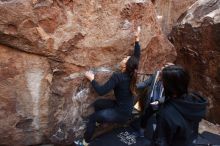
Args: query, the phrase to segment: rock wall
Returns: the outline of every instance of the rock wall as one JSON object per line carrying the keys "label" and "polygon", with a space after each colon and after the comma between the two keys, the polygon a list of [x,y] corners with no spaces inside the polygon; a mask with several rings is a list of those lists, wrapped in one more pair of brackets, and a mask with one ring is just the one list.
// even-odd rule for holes
{"label": "rock wall", "polygon": [[158,20],[159,20],[162,30],[165,34],[166,35],[168,35],[171,31],[173,26],[175,26],[179,17],[183,15],[186,10],[195,2],[198,0],[181,0],[183,1],[177,0],[151,0],[155,6]]}
{"label": "rock wall", "polygon": [[179,25],[175,27],[172,31],[170,35],[170,39],[172,43],[173,43],[177,50],[177,63],[178,63],[184,66],[190,71],[192,79],[191,85],[194,90],[200,91],[202,95],[206,96],[209,100],[209,110],[207,118],[211,121],[215,123],[220,123],[220,118],[215,113],[219,113],[220,105],[220,63],[220,19],[220,1],[216,0],[210,0],[208,1],[200,0],[191,7],[179,21]]}
{"label": "rock wall", "polygon": [[1,99],[0,108],[0,145],[13,145],[18,144],[29,145],[35,143],[41,143],[45,135],[48,135],[48,130],[46,129],[48,126],[48,114],[49,108],[48,104],[49,98],[50,75],[51,70],[47,59],[43,57],[31,54],[29,54],[19,51],[0,45],[0,80],[1,78],[0,87],[0,101]]}
{"label": "rock wall", "polygon": [[[97,79],[100,83],[104,83],[112,72],[115,66],[124,56],[129,54],[133,48],[134,42],[134,28],[140,25],[142,29],[140,42],[142,47],[142,54],[141,59],[146,64],[141,64],[139,72],[151,72],[160,67],[167,61],[171,62],[175,60],[176,53],[174,48],[162,33],[160,26],[157,20],[154,7],[150,0],[102,0],[98,1],[90,0],[74,1],[64,0],[0,0],[0,67],[0,76],[1,80],[0,87],[0,145],[15,145],[17,146],[32,145],[49,142],[66,144],[71,143],[74,138],[81,136],[85,127],[84,118],[93,111],[89,106],[97,97],[89,82],[83,76],[83,72],[90,69],[96,72]],[[111,93],[102,98],[113,98]]]}

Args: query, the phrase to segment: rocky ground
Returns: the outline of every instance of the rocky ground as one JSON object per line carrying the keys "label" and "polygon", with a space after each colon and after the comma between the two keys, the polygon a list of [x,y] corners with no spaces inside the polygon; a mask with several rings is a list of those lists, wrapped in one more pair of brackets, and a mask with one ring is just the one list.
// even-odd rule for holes
{"label": "rocky ground", "polygon": [[[216,124],[216,125],[212,123],[205,120],[203,120],[200,122],[199,129],[199,133],[202,134],[204,132],[208,132],[214,134],[219,135],[219,141],[220,139],[220,125]],[[106,132],[111,130],[113,127],[117,127],[116,125],[114,126],[105,127],[107,128],[103,130],[99,129],[99,132],[96,133],[96,135],[99,135]],[[42,144],[40,145],[35,145],[38,146],[57,146],[54,144]],[[75,146],[73,145],[75,144],[71,145],[71,146]]]}

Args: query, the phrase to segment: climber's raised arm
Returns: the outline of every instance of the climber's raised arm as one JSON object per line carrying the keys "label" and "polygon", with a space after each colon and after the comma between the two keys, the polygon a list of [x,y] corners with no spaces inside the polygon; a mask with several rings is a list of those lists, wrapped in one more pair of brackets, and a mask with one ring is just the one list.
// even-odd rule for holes
{"label": "climber's raised arm", "polygon": [[137,31],[135,33],[135,39],[134,52],[134,56],[138,58],[139,60],[140,58],[140,48],[139,41],[140,37],[139,39],[141,28],[140,30],[140,26],[138,26]]}

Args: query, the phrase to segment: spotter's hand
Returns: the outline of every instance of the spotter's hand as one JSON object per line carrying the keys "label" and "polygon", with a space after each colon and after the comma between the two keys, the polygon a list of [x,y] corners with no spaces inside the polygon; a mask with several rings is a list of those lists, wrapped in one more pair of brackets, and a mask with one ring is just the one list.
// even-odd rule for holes
{"label": "spotter's hand", "polygon": [[153,105],[158,105],[159,103],[159,101],[155,101],[149,104]]}

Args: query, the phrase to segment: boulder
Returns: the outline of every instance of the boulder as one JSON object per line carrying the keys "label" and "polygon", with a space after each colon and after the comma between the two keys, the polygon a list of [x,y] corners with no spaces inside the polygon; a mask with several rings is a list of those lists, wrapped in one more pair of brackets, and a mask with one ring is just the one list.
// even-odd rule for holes
{"label": "boulder", "polygon": [[[174,62],[176,59],[176,51],[174,47],[167,39],[165,35],[160,35],[153,37],[144,50],[143,48],[143,50],[140,62],[140,67],[139,69],[140,73],[146,74],[144,73],[151,74],[155,72],[155,71],[160,69],[168,62]],[[170,53],[167,53],[168,52]]]}
{"label": "boulder", "polygon": [[208,114],[207,119],[215,123],[220,123],[220,118],[215,114],[220,112],[220,64],[219,65],[220,57],[220,22],[220,1],[216,0],[208,0],[210,1],[199,0],[191,6],[191,7],[179,21],[177,26],[173,28],[169,38],[172,43],[173,43],[177,50],[177,63],[182,65],[187,68],[190,72],[191,76],[191,85],[192,89],[198,91],[209,99],[209,110]]}
{"label": "boulder", "polygon": [[183,1],[177,0],[151,0],[155,6],[156,11],[158,20],[159,20],[162,30],[165,34],[166,35],[168,35],[171,31],[173,26],[175,26],[179,17],[183,15],[186,10],[195,2],[198,0],[181,0]]}
{"label": "boulder", "polygon": [[[96,78],[100,83],[104,83],[109,77],[115,69],[116,64],[126,55],[130,54],[134,44],[134,30],[137,26],[141,26],[141,38],[140,43],[142,47],[142,60],[150,58],[156,57],[145,64],[140,64],[140,71],[147,72],[151,72],[161,66],[164,61],[175,59],[175,51],[173,47],[163,35],[159,24],[157,21],[155,10],[153,4],[148,0],[119,0],[101,1],[87,0],[83,1],[57,0],[0,0],[0,45],[0,57],[1,63],[0,77],[2,80],[0,84],[1,115],[0,126],[0,145],[34,145],[49,142],[60,144],[71,144],[75,138],[82,136],[85,126],[85,117],[89,115],[94,110],[89,105],[99,98],[114,98],[111,92],[103,97],[98,97],[88,81],[83,75],[86,70],[93,70],[96,74]],[[152,67],[152,62],[157,62],[154,67]],[[164,56],[171,56],[171,58],[164,58]],[[10,113],[8,117],[4,113]]]}
{"label": "boulder", "polygon": [[0,45],[0,86],[0,136],[0,145],[29,145],[37,143],[41,143],[44,139],[44,136],[49,134],[47,129],[48,125],[49,109],[50,76],[51,76],[50,66],[47,59],[43,57],[31,54],[24,53],[4,46]]}

